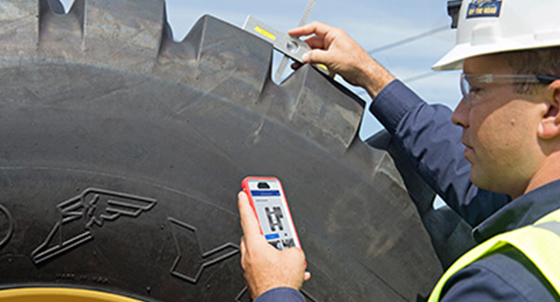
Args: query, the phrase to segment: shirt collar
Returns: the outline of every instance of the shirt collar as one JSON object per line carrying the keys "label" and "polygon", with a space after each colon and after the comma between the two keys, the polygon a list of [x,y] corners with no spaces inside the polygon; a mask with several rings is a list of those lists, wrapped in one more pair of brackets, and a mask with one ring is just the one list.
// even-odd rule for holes
{"label": "shirt collar", "polygon": [[560,208],[560,180],[558,180],[538,188],[510,202],[486,219],[473,230],[473,237],[478,242],[482,242],[498,234],[516,229],[528,225],[532,224],[549,213]]}

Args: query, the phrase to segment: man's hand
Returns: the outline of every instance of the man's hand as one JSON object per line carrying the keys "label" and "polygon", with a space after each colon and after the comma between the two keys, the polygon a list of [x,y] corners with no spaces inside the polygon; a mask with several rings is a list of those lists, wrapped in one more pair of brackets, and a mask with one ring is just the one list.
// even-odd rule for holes
{"label": "man's hand", "polygon": [[314,22],[307,25],[289,31],[289,34],[296,37],[307,36],[312,36],[305,40],[313,50],[303,56],[304,63],[319,64],[324,64],[332,71],[341,75],[345,80],[354,85],[360,86],[367,90],[371,97],[373,98],[388,84],[395,79],[389,72],[378,63],[362,48],[349,36],[341,29],[332,27],[328,25],[318,22]]}
{"label": "man's hand", "polygon": [[302,250],[298,248],[292,248],[282,251],[277,250],[269,244],[261,233],[258,221],[251,207],[247,195],[243,192],[238,193],[238,204],[244,236],[242,237],[240,246],[241,252],[241,265],[245,272],[245,278],[249,287],[251,297],[253,300],[262,294],[271,289],[279,287],[289,287],[299,290],[302,286],[303,282],[309,280],[310,276],[305,270],[305,256]]}

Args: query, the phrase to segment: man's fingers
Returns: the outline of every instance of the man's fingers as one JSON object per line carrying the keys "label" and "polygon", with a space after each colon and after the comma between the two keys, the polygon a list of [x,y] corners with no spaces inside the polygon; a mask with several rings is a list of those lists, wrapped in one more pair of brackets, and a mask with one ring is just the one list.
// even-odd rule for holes
{"label": "man's fingers", "polygon": [[310,23],[301,27],[296,28],[289,31],[287,32],[291,35],[297,37],[312,35],[314,34],[318,36],[325,36],[332,27],[323,23],[315,21],[315,22]]}
{"label": "man's fingers", "polygon": [[311,278],[311,273],[306,271],[304,274],[304,282],[306,282],[310,280]]}
{"label": "man's fingers", "polygon": [[245,242],[245,238],[246,237],[242,236],[240,242],[240,250],[241,254],[245,254],[246,250]]}
{"label": "man's fingers", "polygon": [[250,204],[247,196],[245,192],[240,192],[238,195],[238,206],[240,214],[241,220],[241,224],[246,242],[248,245],[254,239],[262,236],[259,224],[255,214]]}
{"label": "man's fingers", "polygon": [[309,51],[302,56],[302,60],[306,63],[315,64],[324,64],[328,66],[326,67],[330,67],[329,64],[329,60],[330,58],[328,54],[323,50],[315,49],[310,51]]}
{"label": "man's fingers", "polygon": [[245,238],[243,237],[241,237],[240,247],[241,257],[241,266],[244,271],[246,269],[245,265],[246,249]]}
{"label": "man's fingers", "polygon": [[297,37],[305,36],[315,34],[315,28],[312,23],[306,25],[289,30],[288,33],[290,35]]}
{"label": "man's fingers", "polygon": [[305,40],[306,43],[313,49],[324,49],[325,47],[324,39],[320,37],[314,36]]}
{"label": "man's fingers", "polygon": [[296,61],[297,62],[292,63],[291,66],[292,69],[295,70],[299,69],[302,65],[303,67],[303,64]]}

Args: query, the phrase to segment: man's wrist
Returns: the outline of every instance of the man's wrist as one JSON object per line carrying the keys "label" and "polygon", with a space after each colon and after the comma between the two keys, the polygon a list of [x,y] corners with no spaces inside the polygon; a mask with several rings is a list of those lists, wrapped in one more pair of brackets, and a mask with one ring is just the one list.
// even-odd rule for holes
{"label": "man's wrist", "polygon": [[367,64],[365,64],[362,72],[364,76],[363,80],[364,82],[363,87],[368,93],[373,100],[389,83],[395,80],[395,77],[391,74],[382,66],[372,58]]}

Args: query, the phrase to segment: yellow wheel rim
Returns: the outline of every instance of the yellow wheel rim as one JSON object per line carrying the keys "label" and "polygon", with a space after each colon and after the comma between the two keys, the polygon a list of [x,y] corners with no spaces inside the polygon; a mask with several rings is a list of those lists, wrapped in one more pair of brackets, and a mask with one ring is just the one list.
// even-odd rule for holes
{"label": "yellow wheel rim", "polygon": [[140,302],[142,301],[118,295],[91,290],[64,288],[24,288],[20,289],[0,290],[0,302],[82,302]]}

